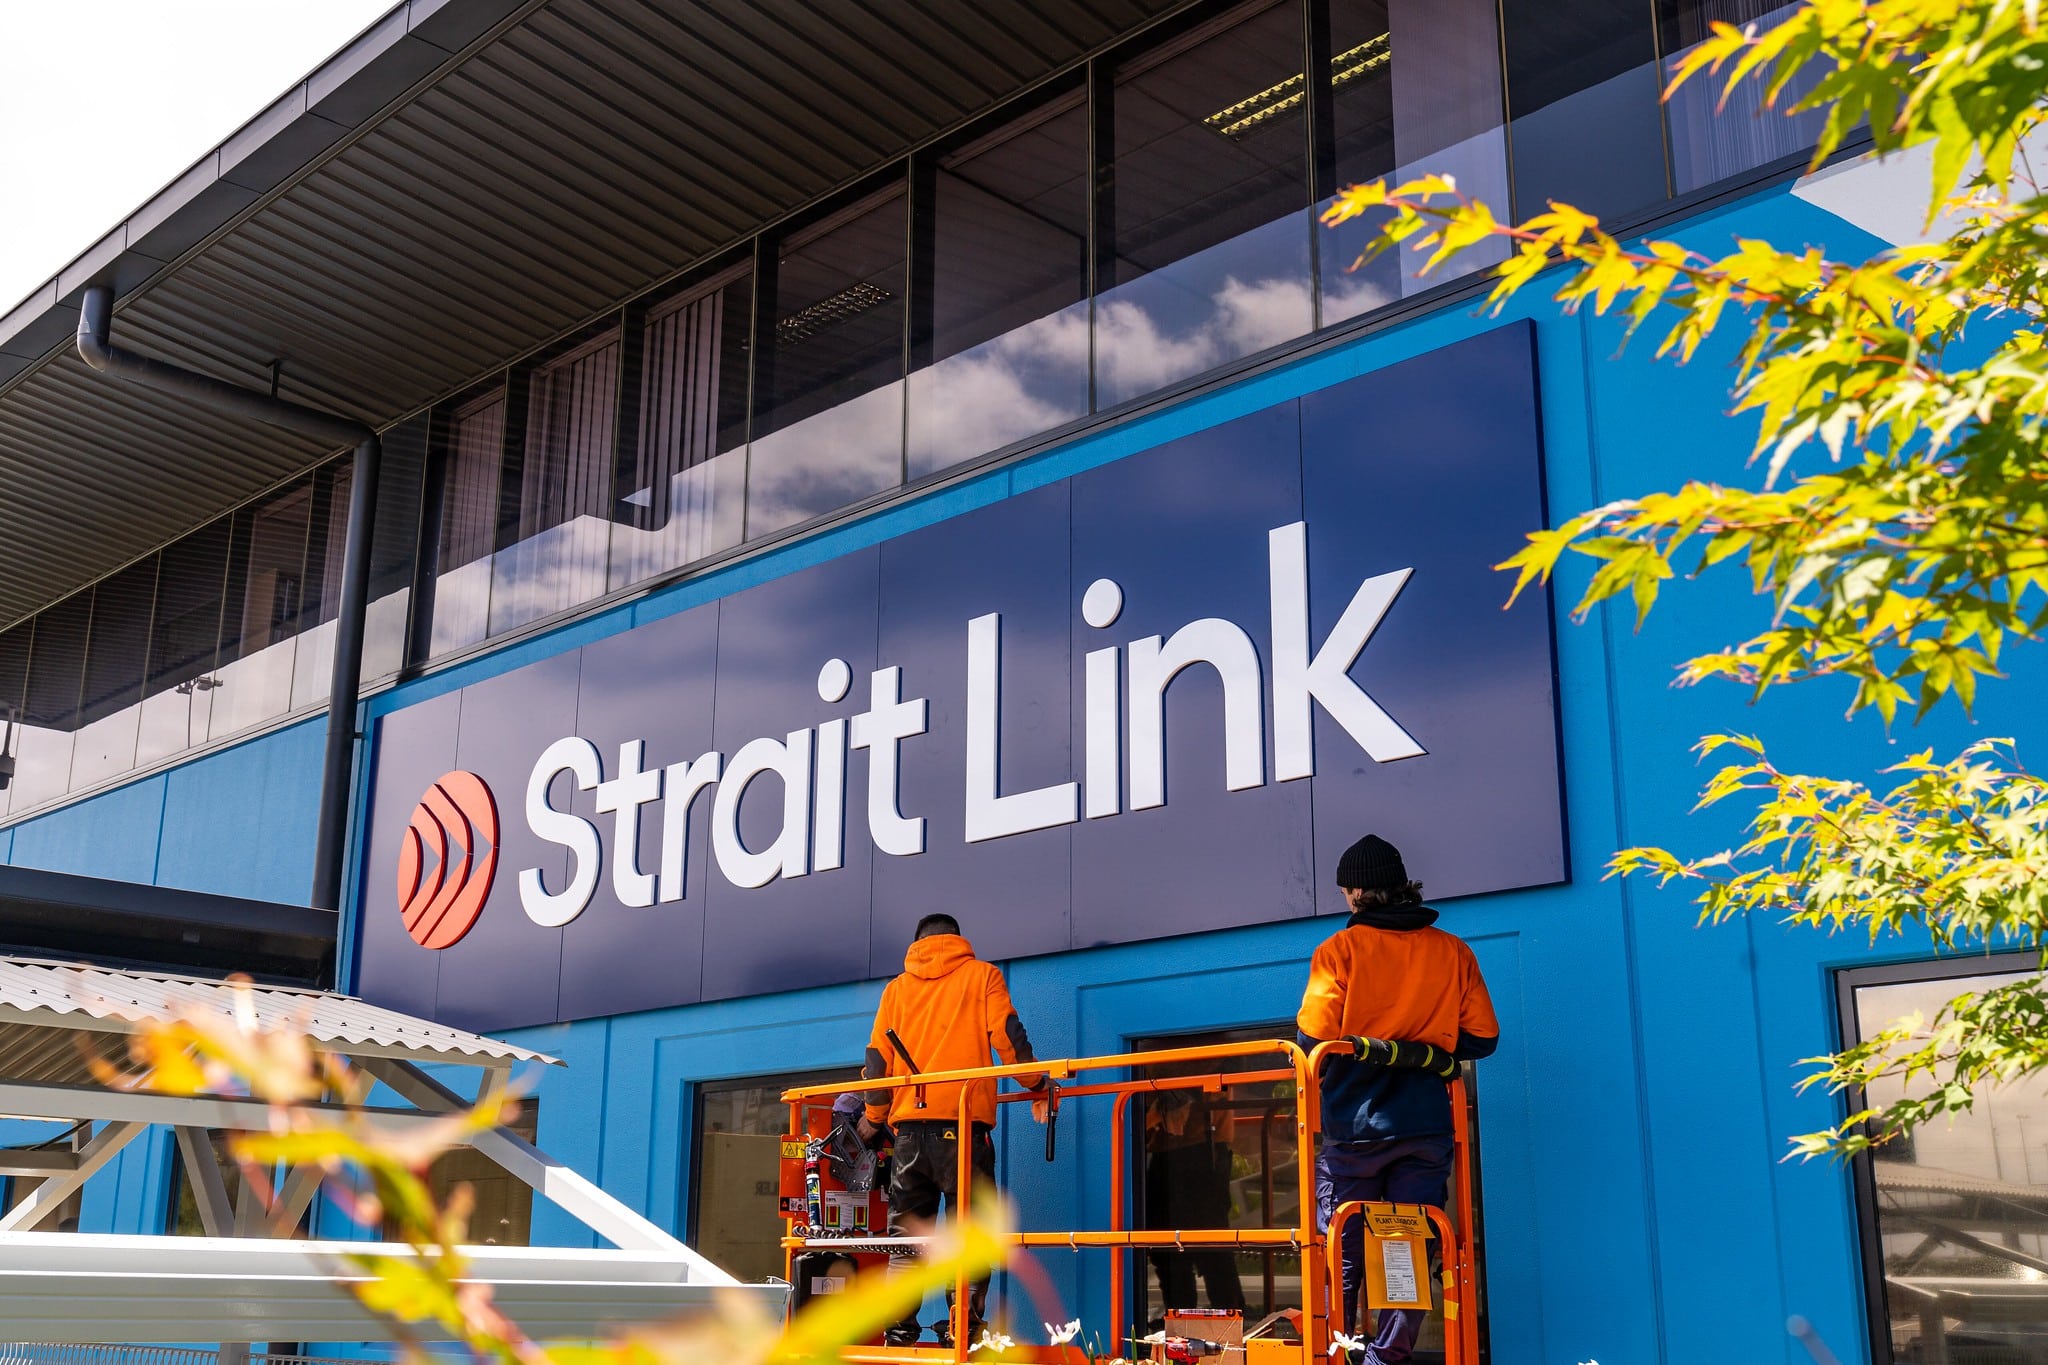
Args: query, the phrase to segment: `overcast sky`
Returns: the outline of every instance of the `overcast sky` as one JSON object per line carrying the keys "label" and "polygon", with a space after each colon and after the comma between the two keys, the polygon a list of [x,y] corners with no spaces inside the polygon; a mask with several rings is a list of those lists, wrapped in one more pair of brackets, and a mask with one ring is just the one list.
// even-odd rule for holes
{"label": "overcast sky", "polygon": [[0,0],[0,315],[5,313],[153,194],[387,10],[394,0],[96,0],[90,4]]}

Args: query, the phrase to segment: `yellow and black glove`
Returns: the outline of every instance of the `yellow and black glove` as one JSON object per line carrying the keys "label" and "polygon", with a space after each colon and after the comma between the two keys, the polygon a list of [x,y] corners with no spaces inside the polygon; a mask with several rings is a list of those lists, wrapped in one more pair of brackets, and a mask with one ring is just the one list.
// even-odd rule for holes
{"label": "yellow and black glove", "polygon": [[1354,1035],[1347,1038],[1356,1048],[1360,1062],[1372,1066],[1421,1070],[1448,1081],[1458,1073],[1459,1063],[1451,1052],[1426,1042],[1381,1039]]}

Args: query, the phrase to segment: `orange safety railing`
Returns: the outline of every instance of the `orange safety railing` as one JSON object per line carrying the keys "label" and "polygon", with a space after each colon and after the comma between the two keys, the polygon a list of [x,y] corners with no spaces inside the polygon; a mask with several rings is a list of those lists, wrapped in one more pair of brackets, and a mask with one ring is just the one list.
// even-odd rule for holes
{"label": "orange safety railing", "polygon": [[[1059,1102],[1113,1095],[1110,1119],[1111,1182],[1107,1229],[1006,1230],[999,1240],[1012,1247],[1143,1249],[1262,1248],[1293,1250],[1301,1255],[1302,1325],[1299,1358],[1303,1365],[1327,1365],[1331,1355],[1332,1305],[1341,1299],[1340,1237],[1345,1226],[1364,1207],[1354,1202],[1339,1207],[1327,1231],[1318,1230],[1315,1167],[1321,1112],[1318,1072],[1326,1056],[1352,1054],[1349,1042],[1325,1042],[1306,1053],[1291,1041],[1228,1043],[920,1074],[792,1088],[781,1096],[790,1106],[790,1140],[808,1140],[810,1109],[829,1104],[848,1089],[875,1091],[958,1082],[998,1085],[1003,1078],[1049,1076],[1060,1082]],[[1294,1081],[1297,1225],[1289,1227],[1161,1230],[1129,1228],[1129,1103],[1135,1095],[1179,1089],[1218,1093],[1229,1086]],[[1430,1210],[1441,1251],[1446,1365],[1479,1365],[1476,1277],[1468,1240],[1473,1218],[1468,1124],[1462,1080],[1449,1081],[1454,1122],[1454,1211]],[[902,1361],[968,1361],[969,1278],[963,1268],[953,1293],[952,1348],[860,1346],[842,1352],[846,1361],[890,1365]],[[1247,1058],[1284,1058],[1284,1065],[1254,1070],[1066,1083],[1085,1073]],[[794,1280],[796,1256],[815,1249],[880,1251],[920,1242],[916,1238],[799,1235],[794,1223],[782,1240],[786,1277]],[[1123,1356],[1127,1257],[1111,1256],[1109,1353]],[[972,1189],[972,1142],[959,1141],[956,1190]],[[1017,1090],[995,1096],[999,1104],[1031,1101],[1036,1092]],[[1045,1360],[1063,1359],[1057,1351],[1036,1353]]]}

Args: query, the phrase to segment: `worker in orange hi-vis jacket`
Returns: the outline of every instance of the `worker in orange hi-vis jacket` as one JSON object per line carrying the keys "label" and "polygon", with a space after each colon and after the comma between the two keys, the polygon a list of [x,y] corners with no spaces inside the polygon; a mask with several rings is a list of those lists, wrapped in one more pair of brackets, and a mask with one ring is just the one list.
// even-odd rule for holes
{"label": "worker in orange hi-vis jacket", "polygon": [[[1353,910],[1345,926],[1316,949],[1297,1022],[1302,1046],[1349,1038],[1359,1055],[1328,1058],[1321,1075],[1322,1141],[1316,1157],[1319,1225],[1325,1232],[1336,1206],[1353,1200],[1444,1205],[1453,1157],[1453,1124],[1448,1085],[1463,1061],[1485,1058],[1497,1047],[1499,1026],[1475,957],[1466,942],[1433,926],[1439,912],[1425,905],[1393,844],[1368,834],[1341,855],[1336,880]],[[1374,1336],[1361,1355],[1365,1365],[1403,1365],[1410,1357],[1425,1314],[1409,1308],[1383,1311]],[[1358,1219],[1347,1225],[1342,1252],[1344,1299],[1336,1308],[1336,1321],[1352,1323],[1364,1277],[1363,1229]]]}
{"label": "worker in orange hi-vis jacket", "polygon": [[[999,969],[979,960],[952,915],[932,914],[921,919],[906,955],[904,971],[884,989],[867,1048],[864,1075],[869,1079],[972,1069],[991,1065],[991,1053],[1003,1064],[1037,1061]],[[958,1142],[964,1135],[971,1144],[972,1196],[994,1187],[995,1086],[985,1081],[940,1083],[869,1092],[860,1128],[862,1138],[871,1140],[886,1126],[894,1132],[889,1198],[891,1236],[929,1236],[944,1198],[950,1214],[956,1212],[963,1193],[957,1190]],[[1045,1123],[1056,1091],[1049,1077],[1026,1075],[1019,1082],[1038,1093],[1031,1106],[1035,1118]],[[915,1345],[923,1332],[915,1310],[886,1332],[887,1345]],[[987,1280],[974,1284],[969,1303],[969,1339],[975,1339],[983,1321]],[[916,1254],[907,1248],[892,1251],[892,1264],[899,1266]],[[950,1345],[950,1315],[938,1329],[939,1341]]]}

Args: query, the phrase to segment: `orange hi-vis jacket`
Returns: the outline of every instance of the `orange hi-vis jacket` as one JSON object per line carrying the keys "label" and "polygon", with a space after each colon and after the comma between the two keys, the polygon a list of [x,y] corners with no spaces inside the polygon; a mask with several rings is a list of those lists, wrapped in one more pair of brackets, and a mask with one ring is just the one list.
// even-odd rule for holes
{"label": "orange hi-vis jacket", "polygon": [[[874,1078],[915,1074],[887,1036],[893,1028],[923,1074],[991,1066],[991,1049],[1003,1065],[1036,1060],[999,969],[976,958],[969,942],[960,935],[940,934],[913,941],[906,954],[904,972],[889,983],[882,995],[866,1053],[865,1077]],[[959,1119],[961,1090],[972,1088],[968,1108],[971,1122],[994,1124],[996,1081],[983,1080],[870,1092],[865,1114],[872,1123]],[[1020,1077],[1028,1088],[1038,1077]]]}
{"label": "orange hi-vis jacket", "polygon": [[[1429,924],[1436,912],[1418,907],[1380,912],[1382,920],[1411,919],[1413,927],[1382,927],[1369,922],[1375,912],[1360,912],[1315,951],[1297,1023],[1305,1043],[1354,1036],[1429,1043],[1467,1060],[1489,1056],[1498,1040],[1499,1026],[1475,957],[1466,942]],[[1451,1118],[1444,1082],[1424,1072],[1363,1066],[1347,1058],[1333,1058],[1323,1073],[1324,1136],[1337,1141],[1360,1141],[1451,1132]]]}

